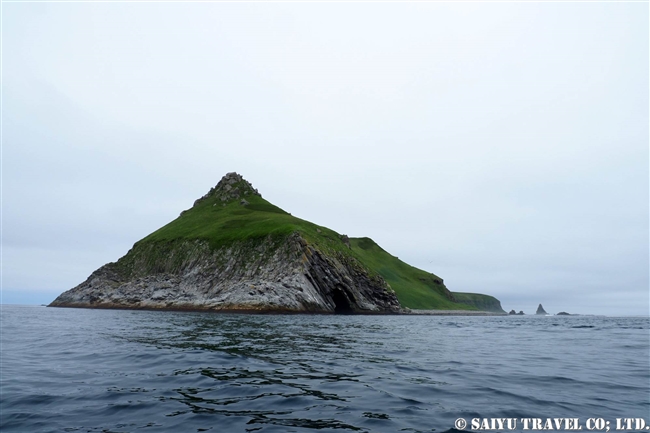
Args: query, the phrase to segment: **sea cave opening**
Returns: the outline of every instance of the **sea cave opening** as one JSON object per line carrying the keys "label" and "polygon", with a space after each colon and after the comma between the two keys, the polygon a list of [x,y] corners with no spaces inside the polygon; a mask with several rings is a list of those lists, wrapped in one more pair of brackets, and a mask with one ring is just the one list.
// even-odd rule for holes
{"label": "sea cave opening", "polygon": [[342,289],[336,288],[332,293],[332,299],[335,305],[334,314],[353,314],[354,311],[347,296],[345,294]]}

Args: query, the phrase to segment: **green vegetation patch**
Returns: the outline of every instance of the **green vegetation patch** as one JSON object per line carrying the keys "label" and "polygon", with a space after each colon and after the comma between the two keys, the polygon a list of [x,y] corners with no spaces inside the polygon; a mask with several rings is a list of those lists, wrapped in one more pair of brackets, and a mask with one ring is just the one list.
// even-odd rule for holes
{"label": "green vegetation patch", "polygon": [[473,306],[482,311],[487,311],[501,313],[506,313],[502,308],[499,300],[492,296],[474,293],[452,292],[454,297],[458,302]]}
{"label": "green vegetation patch", "polygon": [[406,264],[384,250],[371,239],[365,238],[351,238],[350,242],[353,251],[362,263],[382,276],[390,285],[395,292],[402,306],[413,309],[441,309],[476,310],[477,308],[471,305],[454,302],[453,296],[448,290],[440,278],[435,275]]}
{"label": "green vegetation patch", "polygon": [[310,243],[327,253],[335,253],[347,249],[336,232],[295,217],[257,195],[245,195],[246,204],[241,204],[240,199],[222,202],[219,198],[209,197],[199,202],[192,208],[182,213],[178,218],[147,236],[136,244],[175,242],[181,240],[200,240],[207,241],[213,250],[238,242],[266,238],[281,240],[297,231]]}
{"label": "green vegetation patch", "polygon": [[199,239],[207,241],[212,248],[217,248],[230,244],[235,241],[269,237],[284,237],[296,230],[297,219],[258,196],[250,195],[245,198],[250,204],[242,205],[239,200],[232,200],[228,202],[223,202],[217,198],[209,198],[201,201],[192,208],[182,213],[178,218],[146,237],[139,242],[165,242],[182,239],[189,240]]}

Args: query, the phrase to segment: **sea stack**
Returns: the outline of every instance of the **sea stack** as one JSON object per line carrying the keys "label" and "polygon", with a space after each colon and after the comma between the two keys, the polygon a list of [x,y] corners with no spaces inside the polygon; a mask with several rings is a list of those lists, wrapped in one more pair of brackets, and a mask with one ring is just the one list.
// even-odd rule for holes
{"label": "sea stack", "polygon": [[537,311],[536,310],[536,315],[548,315],[548,314],[544,309],[542,305],[543,304],[539,304]]}

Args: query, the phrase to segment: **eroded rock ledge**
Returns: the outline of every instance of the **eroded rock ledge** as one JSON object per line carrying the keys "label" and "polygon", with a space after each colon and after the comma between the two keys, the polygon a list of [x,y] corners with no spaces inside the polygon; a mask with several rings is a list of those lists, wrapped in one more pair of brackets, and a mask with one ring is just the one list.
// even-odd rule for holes
{"label": "eroded rock ledge", "polygon": [[110,263],[93,272],[87,280],[56,298],[49,306],[61,307],[152,309],[267,312],[384,314],[400,312],[400,305],[394,293],[381,277],[372,275],[353,258],[341,254],[327,255],[310,245],[297,232],[283,238],[248,239],[213,251],[206,241],[188,240],[138,244],[116,263]]}

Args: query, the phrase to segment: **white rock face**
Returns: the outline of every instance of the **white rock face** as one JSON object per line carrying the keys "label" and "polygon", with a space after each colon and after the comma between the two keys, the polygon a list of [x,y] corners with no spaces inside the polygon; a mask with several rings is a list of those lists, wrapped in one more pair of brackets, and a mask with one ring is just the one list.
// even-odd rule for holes
{"label": "white rock face", "polygon": [[155,244],[137,245],[116,263],[110,263],[98,269],[85,281],[76,287],[61,294],[50,306],[63,307],[154,309],[271,312],[338,313],[396,313],[400,311],[399,302],[387,283],[380,276],[372,276],[355,260],[345,256],[328,256],[308,245],[297,232],[282,240],[265,239],[237,242],[228,247],[212,251],[205,241],[178,241],[172,244]]}

